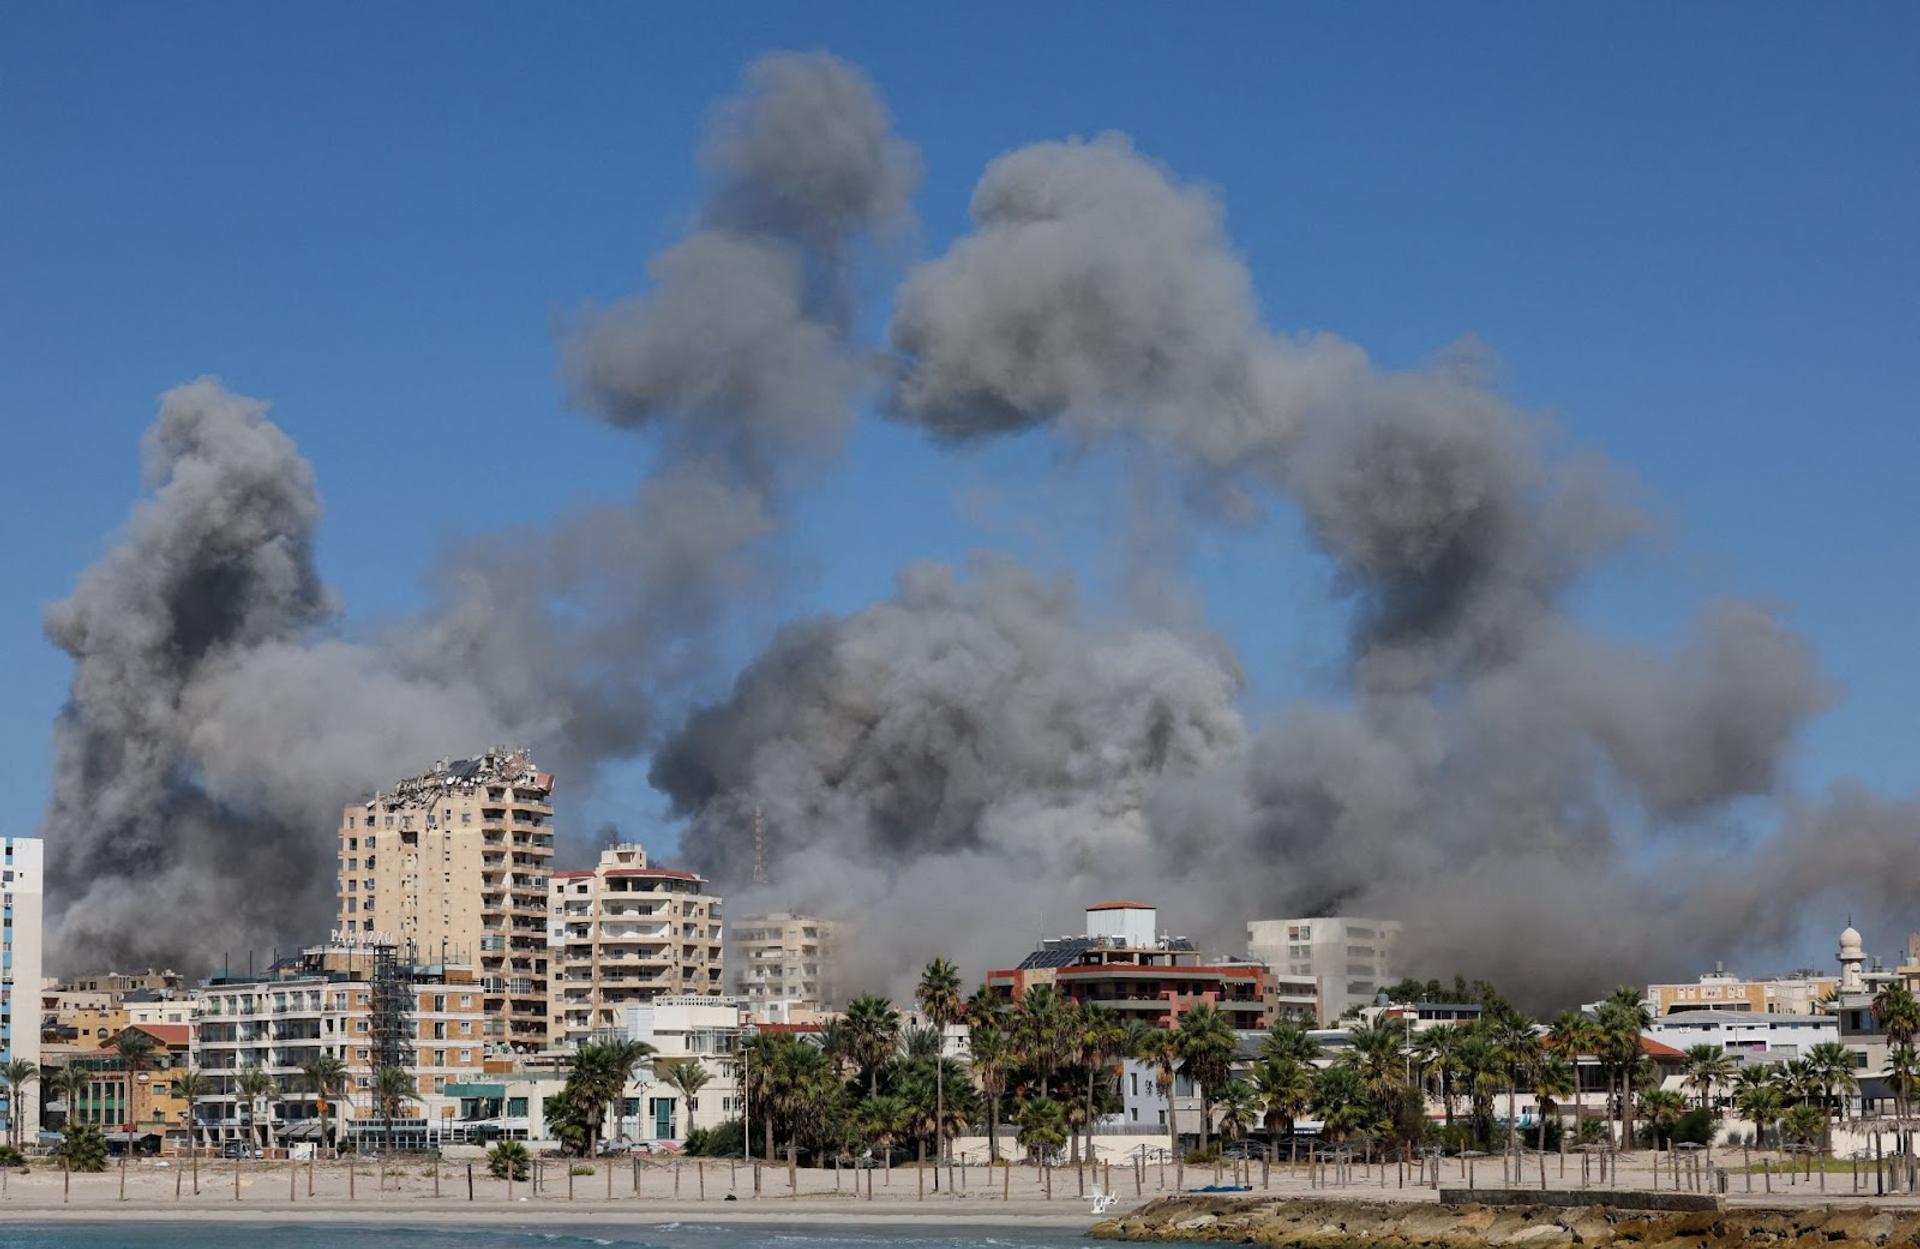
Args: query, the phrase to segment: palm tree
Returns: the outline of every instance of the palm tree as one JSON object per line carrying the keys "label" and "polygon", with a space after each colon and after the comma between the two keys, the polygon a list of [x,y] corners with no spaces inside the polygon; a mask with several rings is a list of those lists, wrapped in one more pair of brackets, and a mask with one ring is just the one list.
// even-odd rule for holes
{"label": "palm tree", "polygon": [[1490,1022],[1489,1038],[1505,1078],[1507,1098],[1507,1153],[1517,1150],[1517,1093],[1529,1081],[1542,1059],[1544,1051],[1532,1020],[1510,1006],[1495,1013]]}
{"label": "palm tree", "polygon": [[1732,1056],[1715,1044],[1703,1043],[1689,1047],[1686,1053],[1686,1064],[1683,1084],[1698,1095],[1698,1107],[1703,1110],[1709,1109],[1715,1087],[1727,1084],[1732,1078],[1736,1065]]}
{"label": "palm tree", "polygon": [[1887,983],[1876,994],[1871,1008],[1876,1020],[1892,1045],[1909,1044],[1920,1034],[1920,1002],[1905,984],[1897,981]]}
{"label": "palm tree", "polygon": [[336,1056],[321,1051],[302,1065],[302,1072],[309,1088],[314,1092],[323,1142],[333,1145],[332,1135],[329,1129],[329,1100],[338,1095],[345,1086],[347,1071],[345,1063]]}
{"label": "palm tree", "polygon": [[[936,1120],[943,1122],[945,1117],[944,1063],[939,1060],[944,1057],[946,1028],[963,1014],[960,977],[953,964],[944,958],[937,958],[926,965],[916,989],[916,999],[922,1014],[935,1030],[937,1044],[934,1059]],[[934,1190],[939,1192],[939,1164],[944,1158],[943,1138],[936,1135]]]}
{"label": "palm tree", "polygon": [[987,1128],[990,1162],[999,1162],[997,1127],[999,1118],[999,1099],[1005,1087],[1012,1054],[1010,1040],[1004,1026],[1004,1012],[997,999],[987,995],[984,989],[972,997],[967,1010],[969,1025],[968,1047],[973,1075],[988,1099]]}
{"label": "palm tree", "polygon": [[1532,1069],[1532,1088],[1539,1114],[1538,1141],[1537,1148],[1542,1152],[1546,1151],[1547,1108],[1550,1104],[1557,1110],[1562,1099],[1576,1095],[1578,1086],[1576,1071],[1571,1061],[1559,1054],[1545,1053]]}
{"label": "palm tree", "polygon": [[1653,1141],[1656,1151],[1659,1147],[1663,1130],[1670,1140],[1672,1127],[1686,1111],[1685,1100],[1680,1093],[1662,1088],[1653,1088],[1642,1093],[1639,1100],[1640,1111],[1649,1121],[1653,1134]]}
{"label": "palm tree", "polygon": [[16,1057],[7,1060],[0,1068],[0,1078],[4,1078],[7,1091],[9,1111],[8,1122],[8,1143],[17,1149],[24,1145],[21,1106],[25,1086],[40,1079],[39,1065],[28,1059]]}
{"label": "palm tree", "polygon": [[[81,1100],[89,1092],[94,1079],[92,1072],[70,1064],[56,1073],[52,1081],[54,1087],[67,1103],[65,1128],[68,1143],[73,1140],[74,1129],[81,1126],[79,1110]],[[64,1174],[70,1176],[75,1151],[64,1142],[61,1151]]]}
{"label": "palm tree", "polygon": [[1804,1146],[1809,1146],[1821,1139],[1827,1124],[1827,1117],[1822,1109],[1810,1103],[1802,1103],[1785,1112],[1781,1118],[1781,1132],[1787,1139]]}
{"label": "palm tree", "polygon": [[190,1153],[192,1157],[194,1191],[198,1193],[198,1165],[202,1130],[197,1112],[200,1103],[215,1092],[213,1081],[197,1069],[188,1069],[176,1075],[173,1082],[175,1095],[185,1103],[189,1132]]}
{"label": "palm tree", "polygon": [[576,1050],[571,1070],[562,1094],[580,1118],[585,1130],[586,1156],[595,1156],[602,1123],[608,1109],[622,1098],[636,1068],[656,1050],[645,1042],[627,1040],[582,1043]]}
{"label": "palm tree", "polygon": [[1173,1092],[1181,1060],[1181,1049],[1178,1037],[1169,1030],[1156,1028],[1143,1035],[1137,1043],[1133,1057],[1153,1068],[1157,1086],[1166,1103],[1167,1125],[1174,1154],[1180,1154]]}
{"label": "palm tree", "polygon": [[[248,1067],[241,1071],[235,1082],[235,1090],[238,1096],[244,1099],[248,1107],[249,1142],[260,1125],[260,1112],[263,1103],[274,1097],[278,1092],[277,1084],[269,1073],[258,1067]],[[267,1135],[262,1133],[259,1146],[264,1149],[270,1141]],[[270,1109],[266,1131],[270,1132]]]}
{"label": "palm tree", "polygon": [[1221,1091],[1221,1131],[1232,1140],[1239,1140],[1260,1116],[1262,1103],[1253,1086],[1242,1080],[1234,1079],[1229,1081]]}
{"label": "palm tree", "polygon": [[1227,1017],[1209,1002],[1200,1002],[1183,1013],[1176,1031],[1180,1047],[1182,1070],[1193,1079],[1199,1090],[1201,1101],[1201,1147],[1203,1151],[1208,1147],[1212,1106],[1229,1078],[1230,1067],[1237,1050],[1237,1038]]}
{"label": "palm tree", "polygon": [[1283,1133],[1292,1136],[1297,1117],[1310,1102],[1312,1094],[1312,1069],[1291,1057],[1257,1060],[1252,1069],[1252,1088],[1264,1108],[1263,1123],[1270,1135],[1276,1138]]}
{"label": "palm tree", "polygon": [[1459,1052],[1461,1044],[1468,1034],[1468,1030],[1452,1027],[1440,1027],[1429,1030],[1419,1038],[1423,1066],[1433,1072],[1438,1082],[1446,1127],[1451,1130],[1454,1124],[1454,1085],[1460,1071]]}
{"label": "palm tree", "polygon": [[1575,1109],[1576,1131],[1583,1117],[1583,1099],[1578,1090],[1578,1062],[1581,1057],[1595,1054],[1600,1040],[1599,1030],[1593,1018],[1577,1010],[1563,1010],[1555,1016],[1549,1027],[1543,1044],[1548,1053],[1564,1060],[1573,1067],[1575,1074]]}
{"label": "palm tree", "polygon": [[1907,1043],[1893,1046],[1889,1050],[1885,1067],[1885,1081],[1895,1096],[1897,1118],[1904,1120],[1914,1091],[1920,1088],[1920,1049]]}
{"label": "palm tree", "polygon": [[1040,1096],[1048,1096],[1051,1076],[1070,1059],[1074,1046],[1074,1003],[1059,996],[1052,985],[1031,986],[1021,996],[1014,1011],[1013,1034],[1021,1062],[1038,1080]]}
{"label": "palm tree", "polygon": [[1299,1025],[1289,1021],[1280,1021],[1272,1025],[1260,1042],[1259,1057],[1264,1060],[1290,1060],[1303,1065],[1309,1065],[1320,1056],[1320,1048]]}
{"label": "palm tree", "polygon": [[118,1033],[111,1042],[126,1073],[128,1095],[126,1106],[127,1121],[123,1130],[126,1134],[120,1160],[121,1185],[123,1190],[128,1157],[134,1147],[135,1127],[139,1123],[138,1098],[142,1086],[139,1076],[154,1059],[158,1048],[155,1040],[149,1033],[133,1028],[125,1028]]}
{"label": "palm tree", "polygon": [[1779,1089],[1770,1083],[1762,1081],[1743,1081],[1736,1096],[1736,1104],[1741,1113],[1755,1124],[1757,1138],[1764,1139],[1767,1127],[1779,1119],[1783,1103]]}
{"label": "palm tree", "polygon": [[1336,1065],[1319,1071],[1314,1078],[1312,1109],[1321,1118],[1323,1130],[1330,1139],[1340,1142],[1356,1131],[1373,1132],[1379,1125],[1379,1117],[1359,1070],[1352,1066]]}
{"label": "palm tree", "polygon": [[861,1132],[870,1143],[885,1148],[885,1165],[890,1169],[892,1147],[909,1129],[909,1110],[900,1098],[889,1095],[864,1098],[856,1107],[854,1117]]}
{"label": "palm tree", "polygon": [[695,1099],[700,1091],[710,1082],[709,1074],[698,1060],[687,1060],[659,1067],[659,1077],[662,1083],[676,1091],[687,1110],[686,1121],[687,1130],[691,1132]]}
{"label": "palm tree", "polygon": [[1040,1095],[1028,1098],[1022,1105],[1017,1120],[1019,1127],[1017,1142],[1029,1151],[1031,1157],[1038,1163],[1066,1142],[1067,1130],[1066,1114],[1062,1106],[1048,1097]]}
{"label": "palm tree", "polygon": [[[1844,1098],[1859,1089],[1853,1052],[1840,1042],[1823,1042],[1814,1045],[1808,1050],[1807,1060],[1820,1087],[1823,1114],[1831,1116],[1834,1096],[1837,1090]],[[1830,1127],[1822,1136],[1823,1149],[1831,1150]]]}
{"label": "palm tree", "polygon": [[1079,1012],[1076,1040],[1077,1058],[1086,1073],[1084,1126],[1087,1138],[1086,1153],[1090,1162],[1094,1157],[1095,1092],[1097,1083],[1124,1042],[1126,1034],[1117,1017],[1111,1010],[1096,1003],[1087,1003]]}
{"label": "palm tree", "polygon": [[[394,1122],[409,1103],[417,1100],[417,1091],[413,1076],[406,1068],[388,1065],[374,1070],[371,1089],[372,1100],[379,1109],[385,1125],[386,1151],[391,1154],[394,1148]],[[589,1142],[596,1123],[588,1125]]]}
{"label": "palm tree", "polygon": [[1621,1149],[1632,1150],[1633,1105],[1632,1090],[1634,1072],[1641,1055],[1640,1038],[1652,1018],[1638,990],[1625,985],[1617,987],[1601,1004],[1598,1018],[1603,1056],[1620,1078]]}
{"label": "palm tree", "polygon": [[863,994],[852,999],[844,1017],[849,1036],[847,1049],[866,1076],[870,1098],[878,1092],[878,1071],[898,1053],[901,1027],[899,1014],[886,999],[874,994]]}

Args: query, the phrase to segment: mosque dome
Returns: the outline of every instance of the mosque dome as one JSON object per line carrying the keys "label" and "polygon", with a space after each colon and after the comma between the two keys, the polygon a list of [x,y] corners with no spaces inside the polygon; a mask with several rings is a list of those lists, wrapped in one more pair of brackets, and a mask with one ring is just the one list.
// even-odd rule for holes
{"label": "mosque dome", "polygon": [[1858,930],[1849,924],[1840,935],[1839,956],[1842,960],[1855,959],[1864,959],[1863,939]]}

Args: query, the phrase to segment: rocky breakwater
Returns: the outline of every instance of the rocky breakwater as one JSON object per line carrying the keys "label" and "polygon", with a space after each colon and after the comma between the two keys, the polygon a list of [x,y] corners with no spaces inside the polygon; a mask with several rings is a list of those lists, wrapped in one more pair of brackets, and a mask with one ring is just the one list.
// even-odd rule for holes
{"label": "rocky breakwater", "polygon": [[1292,1249],[1486,1249],[1490,1247],[1632,1246],[1636,1249],[1744,1249],[1748,1246],[1782,1249],[1857,1249],[1893,1245],[1920,1245],[1920,1209],[1889,1210],[1849,1205],[1669,1212],[1589,1206],[1393,1204],[1352,1201],[1268,1200],[1195,1195],[1158,1199],[1125,1216],[1095,1224],[1090,1236],[1129,1241],[1204,1241],[1282,1246]]}

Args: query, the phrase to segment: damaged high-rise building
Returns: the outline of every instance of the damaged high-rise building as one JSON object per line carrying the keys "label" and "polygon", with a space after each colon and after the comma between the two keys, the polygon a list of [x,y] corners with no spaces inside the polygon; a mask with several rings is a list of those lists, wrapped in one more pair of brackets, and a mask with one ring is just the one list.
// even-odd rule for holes
{"label": "damaged high-rise building", "polygon": [[338,925],[345,940],[413,945],[424,962],[457,960],[476,967],[484,994],[486,1043],[531,1051],[547,1044],[548,994],[547,893],[554,842],[551,774],[538,770],[526,750],[495,749],[476,757],[436,763],[432,769],[345,807],[339,833]]}

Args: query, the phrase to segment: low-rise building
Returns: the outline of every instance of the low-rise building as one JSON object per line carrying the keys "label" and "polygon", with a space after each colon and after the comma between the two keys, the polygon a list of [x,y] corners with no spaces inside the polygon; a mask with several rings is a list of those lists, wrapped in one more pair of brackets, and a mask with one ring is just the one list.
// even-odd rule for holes
{"label": "low-rise building", "polygon": [[1687,1010],[1655,1017],[1645,1030],[1644,1035],[1683,1052],[1696,1045],[1710,1045],[1750,1062],[1782,1062],[1805,1056],[1814,1045],[1840,1040],[1839,1022],[1833,1014],[1798,1015],[1740,1010]]}
{"label": "low-rise building", "polygon": [[1691,982],[1649,984],[1645,998],[1654,1017],[1697,1011],[1740,1012],[1759,1014],[1808,1015],[1816,1013],[1839,987],[1839,977],[1806,970],[1785,976],[1751,979],[1728,974],[1721,965]]}
{"label": "low-rise building", "polygon": [[[736,998],[704,996],[673,996],[625,1009],[621,1036],[653,1046],[654,1052],[644,1073],[642,1087],[620,1107],[610,1109],[609,1140],[682,1142],[693,1128],[712,1128],[741,1115],[741,1102],[735,1057],[747,1028],[744,1002]],[[707,1082],[688,1099],[666,1077],[673,1068],[688,1064],[699,1067]]]}
{"label": "low-rise building", "polygon": [[[47,1107],[62,1122],[88,1123],[102,1130],[112,1150],[130,1149],[134,1153],[176,1152],[191,1143],[193,1128],[190,1106],[174,1091],[174,1079],[191,1065],[190,1030],[186,1025],[130,1025],[101,1046],[85,1049],[61,1048],[60,1065],[87,1071],[94,1077],[85,1094],[72,1104],[58,1096]],[[135,1072],[118,1051],[118,1038],[130,1033],[142,1033],[152,1042],[152,1054]]]}

